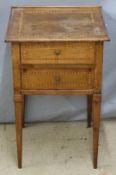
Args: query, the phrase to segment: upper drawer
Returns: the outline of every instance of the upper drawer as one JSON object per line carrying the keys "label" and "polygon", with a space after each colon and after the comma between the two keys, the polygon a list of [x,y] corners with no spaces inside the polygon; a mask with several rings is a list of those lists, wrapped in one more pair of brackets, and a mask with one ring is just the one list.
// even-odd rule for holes
{"label": "upper drawer", "polygon": [[24,64],[94,64],[94,43],[90,42],[82,42],[78,43],[22,43],[21,46],[21,63]]}

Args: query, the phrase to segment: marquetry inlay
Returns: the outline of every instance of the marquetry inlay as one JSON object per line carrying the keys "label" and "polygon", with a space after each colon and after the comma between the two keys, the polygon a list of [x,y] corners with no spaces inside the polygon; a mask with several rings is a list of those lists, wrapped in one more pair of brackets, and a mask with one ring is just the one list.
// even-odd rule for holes
{"label": "marquetry inlay", "polygon": [[31,69],[26,69],[22,70],[22,88],[25,89],[92,89],[93,87],[93,70],[85,69],[81,70],[75,69],[49,69],[45,68],[47,69],[40,68],[42,69],[33,68],[29,68]]}
{"label": "marquetry inlay", "polygon": [[99,8],[84,7],[82,8],[79,7],[75,8],[53,8],[49,9],[45,8],[36,8],[36,6],[33,10],[33,8],[27,8],[25,11],[25,8],[14,8],[12,9],[11,18],[11,24],[8,32],[8,36],[7,40],[13,40],[11,41],[17,40],[22,41],[22,40],[26,41],[30,40],[28,41],[35,40],[33,41],[42,40],[40,41],[49,40],[98,40],[102,40],[107,39],[107,34],[104,30],[104,25],[101,19],[101,9]]}

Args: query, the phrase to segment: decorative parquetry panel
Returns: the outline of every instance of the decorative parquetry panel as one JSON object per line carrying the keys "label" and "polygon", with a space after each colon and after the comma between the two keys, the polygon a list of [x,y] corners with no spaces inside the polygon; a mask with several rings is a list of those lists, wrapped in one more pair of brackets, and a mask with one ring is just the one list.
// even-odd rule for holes
{"label": "decorative parquetry panel", "polygon": [[42,64],[46,63],[53,64],[58,63],[65,64],[95,64],[95,57],[94,53],[95,43],[93,42],[79,42],[77,43],[25,43],[21,44],[21,63],[24,64]]}
{"label": "decorative parquetry panel", "polygon": [[108,40],[108,36],[102,19],[101,8],[99,7],[55,7],[32,7],[16,7],[12,8],[10,21],[6,38],[6,41],[35,41],[57,41],[55,40],[64,41],[71,41],[69,40],[79,41],[83,40],[90,41],[99,41]]}
{"label": "decorative parquetry panel", "polygon": [[45,68],[47,69],[37,68],[33,68],[25,69],[26,68],[22,69],[22,89],[32,90],[43,89],[70,89],[85,90],[92,89],[94,81],[93,80],[93,70],[91,69],[55,69],[51,69]]}

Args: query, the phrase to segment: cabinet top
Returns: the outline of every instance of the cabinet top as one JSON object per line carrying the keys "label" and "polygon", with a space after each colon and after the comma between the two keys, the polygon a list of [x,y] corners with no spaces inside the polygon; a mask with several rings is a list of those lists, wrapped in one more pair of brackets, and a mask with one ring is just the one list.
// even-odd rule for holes
{"label": "cabinet top", "polygon": [[5,41],[10,42],[29,42],[60,41],[104,41],[109,40],[109,39],[102,16],[101,7],[97,6],[79,6],[77,7],[12,7],[10,16],[9,21],[8,29],[7,30],[6,37]]}

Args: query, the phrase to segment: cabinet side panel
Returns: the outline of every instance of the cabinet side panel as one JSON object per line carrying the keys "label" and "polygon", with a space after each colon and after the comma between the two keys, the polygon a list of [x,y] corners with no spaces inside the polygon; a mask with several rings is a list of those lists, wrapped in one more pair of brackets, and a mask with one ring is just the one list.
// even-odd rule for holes
{"label": "cabinet side panel", "polygon": [[95,93],[101,93],[102,83],[102,72],[103,66],[102,68],[103,64],[103,42],[96,42],[95,47],[95,60],[96,64],[95,68],[94,81],[94,85]]}
{"label": "cabinet side panel", "polygon": [[14,87],[14,91],[15,93],[19,93],[21,88],[21,79],[20,64],[20,44],[18,43],[13,43],[12,46],[12,57],[13,71],[13,77]]}

